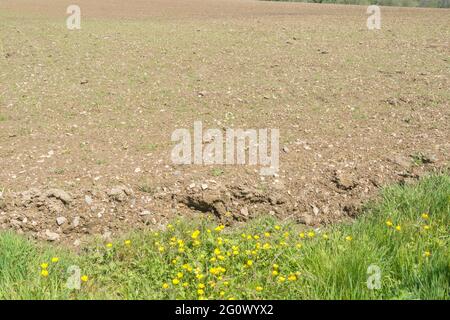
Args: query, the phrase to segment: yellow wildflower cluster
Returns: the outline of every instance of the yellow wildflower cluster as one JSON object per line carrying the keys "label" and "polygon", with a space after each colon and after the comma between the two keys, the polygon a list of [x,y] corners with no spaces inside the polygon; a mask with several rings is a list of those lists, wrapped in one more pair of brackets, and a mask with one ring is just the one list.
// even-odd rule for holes
{"label": "yellow wildflower cluster", "polygon": [[[40,276],[44,278],[46,278],[50,276],[49,268],[57,268],[56,264],[60,261],[59,257],[55,256],[50,259],[51,263],[55,266],[52,267],[48,262],[44,262],[40,264]],[[88,277],[87,275],[83,275],[80,279],[82,282],[86,282],[88,281]]]}
{"label": "yellow wildflower cluster", "polygon": [[220,225],[218,226],[214,229],[217,233],[218,232],[222,231],[225,227],[224,225]]}
{"label": "yellow wildflower cluster", "polygon": [[[231,299],[237,298],[236,293],[241,290],[242,278],[250,278],[267,264],[269,258],[278,252],[282,253],[285,248],[291,246],[298,248],[302,246],[295,237],[291,237],[291,233],[280,226],[276,226],[271,230],[266,230],[259,233],[244,232],[239,239],[226,237],[223,224],[210,229],[196,229],[180,233],[175,230],[167,234],[167,243],[158,238],[154,242],[157,251],[164,252],[163,257],[168,256],[167,260],[172,270],[169,275],[161,285],[170,295],[177,294],[181,297],[190,296],[193,292],[198,299],[220,298]],[[299,273],[288,273],[282,276],[278,264],[272,264],[271,274],[276,282],[280,283],[297,281]],[[254,291],[264,293],[265,289],[261,282],[254,284]],[[315,231],[309,231],[301,237],[311,239],[316,236]],[[234,295],[229,294],[235,291]]]}
{"label": "yellow wildflower cluster", "polygon": [[[394,222],[393,224],[392,220],[388,219],[386,222],[387,227],[394,227]],[[394,229],[399,232],[401,231],[401,227],[400,225],[396,225]]]}

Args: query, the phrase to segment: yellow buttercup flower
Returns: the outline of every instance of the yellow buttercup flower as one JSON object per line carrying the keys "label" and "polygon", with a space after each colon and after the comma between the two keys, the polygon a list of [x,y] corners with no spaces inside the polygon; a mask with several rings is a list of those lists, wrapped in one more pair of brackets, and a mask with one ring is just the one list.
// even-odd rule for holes
{"label": "yellow buttercup flower", "polygon": [[346,236],[345,239],[347,241],[352,241],[352,237],[350,236]]}
{"label": "yellow buttercup flower", "polygon": [[279,267],[279,265],[277,264],[273,264],[273,269],[278,269]]}
{"label": "yellow buttercup flower", "polygon": [[308,236],[309,238],[313,238],[315,236],[315,232],[314,231],[310,231],[309,233],[308,231]]}
{"label": "yellow buttercup flower", "polygon": [[429,219],[429,215],[426,213],[424,213],[421,215],[422,219],[427,220]]}
{"label": "yellow buttercup flower", "polygon": [[196,277],[199,281],[200,280],[205,276],[202,274],[197,274]]}
{"label": "yellow buttercup flower", "polygon": [[296,248],[300,249],[302,246],[302,244],[301,243],[297,243],[296,246]]}
{"label": "yellow buttercup flower", "polygon": [[108,243],[107,242],[106,247],[110,248],[114,245],[112,243]]}
{"label": "yellow buttercup flower", "polygon": [[424,225],[423,228],[424,230],[428,230],[432,228],[428,225]]}
{"label": "yellow buttercup flower", "polygon": [[299,236],[301,239],[305,238],[305,234],[306,233],[302,232],[300,234],[299,232]]}
{"label": "yellow buttercup flower", "polygon": [[278,225],[275,225],[274,229],[275,227],[275,230],[279,230],[282,228]]}
{"label": "yellow buttercup flower", "polygon": [[51,260],[52,263],[57,263],[59,260],[59,258],[57,257],[53,257]]}
{"label": "yellow buttercup flower", "polygon": [[296,281],[297,280],[297,276],[295,275],[290,275],[288,278],[289,281]]}
{"label": "yellow buttercup flower", "polygon": [[398,231],[401,231],[401,227],[402,226],[398,225],[394,228]]}
{"label": "yellow buttercup flower", "polygon": [[194,240],[197,239],[200,234],[200,231],[199,230],[195,230],[192,234],[191,236],[193,240],[194,238]]}
{"label": "yellow buttercup flower", "polygon": [[199,283],[198,286],[199,289],[204,289],[205,287],[206,286],[202,283]]}
{"label": "yellow buttercup flower", "polygon": [[214,229],[217,233],[218,232],[222,231],[225,227],[224,225],[220,225],[218,226]]}
{"label": "yellow buttercup flower", "polygon": [[124,244],[128,246],[131,245],[131,240],[126,240],[125,239]]}
{"label": "yellow buttercup flower", "polygon": [[198,289],[197,291],[198,295],[204,295],[204,293],[205,293],[203,289]]}
{"label": "yellow buttercup flower", "polygon": [[323,234],[322,238],[325,240],[328,240],[329,238],[327,234]]}
{"label": "yellow buttercup flower", "polygon": [[253,265],[253,261],[252,260],[248,260],[246,263],[246,265],[250,267],[251,266]]}
{"label": "yellow buttercup flower", "polygon": [[392,221],[391,220],[387,220],[386,223],[386,224],[388,227],[392,227],[393,225]]}
{"label": "yellow buttercup flower", "polygon": [[276,270],[273,270],[272,273],[273,276],[276,276],[280,273]]}
{"label": "yellow buttercup flower", "polygon": [[48,277],[49,273],[47,269],[43,269],[42,271],[41,269],[41,276],[44,277]]}
{"label": "yellow buttercup flower", "polygon": [[431,256],[431,252],[429,251],[425,251],[424,253],[424,257],[428,257]]}
{"label": "yellow buttercup flower", "polygon": [[87,275],[82,275],[84,276],[80,276],[82,277],[80,278],[82,282],[87,282],[89,279]]}
{"label": "yellow buttercup flower", "polygon": [[221,253],[220,249],[219,248],[215,248],[214,250],[214,254],[216,255],[220,255]]}
{"label": "yellow buttercup flower", "polygon": [[272,235],[268,232],[265,232],[264,235],[267,239],[269,237]]}
{"label": "yellow buttercup flower", "polygon": [[259,286],[258,286],[255,288],[257,292],[259,292],[263,291],[263,287]]}
{"label": "yellow buttercup flower", "polygon": [[168,283],[164,283],[162,286],[162,288],[166,289],[169,288],[169,284]]}
{"label": "yellow buttercup flower", "polygon": [[177,274],[177,278],[181,279],[182,277],[183,279],[184,274],[182,272],[178,272]]}
{"label": "yellow buttercup flower", "polygon": [[176,279],[176,278],[172,280],[172,283],[175,285],[179,284],[180,281],[178,280],[180,279]]}
{"label": "yellow buttercup flower", "polygon": [[226,294],[224,293],[226,292],[222,291],[218,294],[222,297]]}
{"label": "yellow buttercup flower", "polygon": [[287,279],[285,277],[281,276],[279,276],[278,279],[279,282],[281,283],[285,281]]}
{"label": "yellow buttercup flower", "polygon": [[226,271],[226,269],[222,267],[213,268],[215,267],[211,268],[210,269],[210,273],[214,275],[217,275],[221,273],[225,273]]}
{"label": "yellow buttercup flower", "polygon": [[41,263],[40,267],[43,269],[47,269],[48,267],[48,263]]}

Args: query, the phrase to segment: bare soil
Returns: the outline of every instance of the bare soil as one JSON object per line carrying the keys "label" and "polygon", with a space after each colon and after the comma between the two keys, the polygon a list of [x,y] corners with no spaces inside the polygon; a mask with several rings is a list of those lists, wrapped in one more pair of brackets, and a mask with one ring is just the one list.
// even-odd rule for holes
{"label": "bare soil", "polygon": [[[161,228],[176,216],[196,217],[209,213],[227,225],[266,213],[313,227],[352,218],[364,202],[374,197],[382,185],[414,180],[426,173],[448,168],[450,148],[449,67],[450,9],[382,8],[382,30],[372,32],[366,28],[366,7],[235,0],[180,0],[76,1],[82,12],[82,30],[70,31],[65,28],[66,8],[72,1],[52,0],[1,0],[0,6],[0,229],[12,229],[39,239],[77,245],[96,235],[108,239],[134,229]],[[192,129],[196,120],[202,120],[205,128],[280,128],[280,173],[272,177],[261,177],[256,166],[203,166],[173,165],[170,159],[172,132],[178,128]]]}

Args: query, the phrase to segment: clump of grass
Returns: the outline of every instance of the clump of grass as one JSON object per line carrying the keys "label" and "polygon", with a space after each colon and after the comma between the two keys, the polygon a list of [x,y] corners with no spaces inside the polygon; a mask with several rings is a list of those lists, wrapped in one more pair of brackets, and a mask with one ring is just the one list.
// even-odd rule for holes
{"label": "clump of grass", "polygon": [[218,168],[215,168],[211,170],[211,175],[212,175],[216,177],[220,176],[224,174],[224,171],[223,170]]}
{"label": "clump of grass", "polygon": [[158,146],[158,144],[154,143],[146,143],[148,144],[143,144],[138,147],[138,150],[140,150],[148,152],[153,152],[157,150]]}
{"label": "clump of grass", "polygon": [[5,116],[1,114],[0,115],[0,122],[2,122],[7,120],[6,116]]}
{"label": "clump of grass", "polygon": [[53,172],[58,175],[64,174],[65,170],[64,168],[55,168]]}
{"label": "clump of grass", "polygon": [[157,190],[153,187],[151,185],[147,180],[143,180],[138,186],[138,190],[141,192],[147,193],[151,195],[153,195],[156,191]]}
{"label": "clump of grass", "polygon": [[103,165],[107,164],[107,161],[102,159],[97,159],[95,162],[96,164],[100,166]]}
{"label": "clump of grass", "polygon": [[[321,229],[306,229],[294,224],[281,224],[270,218],[259,219],[240,227],[228,227],[213,224],[207,218],[196,223],[178,220],[167,226],[167,230],[162,232],[140,232],[113,243],[90,246],[82,256],[67,255],[61,262],[61,268],[50,269],[47,277],[40,275],[39,262],[48,261],[53,254],[47,249],[39,249],[28,242],[10,234],[0,235],[0,250],[2,254],[0,261],[0,298],[64,298],[185,299],[449,299],[449,250],[450,176],[442,175],[426,178],[415,186],[395,186],[384,189],[381,201],[370,205],[364,214],[351,224],[343,224]],[[65,275],[62,267],[74,263],[80,266],[81,274],[89,275],[89,280],[82,283],[79,291],[65,288]]]}

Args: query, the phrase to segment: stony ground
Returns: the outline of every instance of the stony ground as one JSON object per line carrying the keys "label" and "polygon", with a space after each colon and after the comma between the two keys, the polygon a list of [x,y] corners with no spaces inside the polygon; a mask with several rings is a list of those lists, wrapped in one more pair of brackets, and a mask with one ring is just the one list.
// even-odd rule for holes
{"label": "stony ground", "polygon": [[[176,215],[195,217],[209,212],[224,223],[246,220],[263,213],[315,226],[351,218],[363,202],[375,196],[381,186],[395,182],[408,182],[430,171],[448,168],[450,147],[449,68],[450,11],[445,9],[382,8],[382,28],[379,32],[366,30],[366,7],[228,0],[160,1],[148,0],[78,1],[82,11],[82,30],[70,31],[65,28],[66,9],[70,1],[1,0],[0,8],[0,229],[13,229],[36,238],[78,245],[95,235],[110,238],[132,229],[161,228]],[[205,128],[280,128],[280,173],[273,177],[261,177],[256,166],[184,166],[171,164],[171,133],[178,128],[192,129],[195,120],[202,120]]]}

